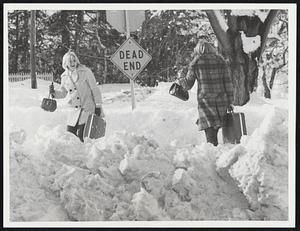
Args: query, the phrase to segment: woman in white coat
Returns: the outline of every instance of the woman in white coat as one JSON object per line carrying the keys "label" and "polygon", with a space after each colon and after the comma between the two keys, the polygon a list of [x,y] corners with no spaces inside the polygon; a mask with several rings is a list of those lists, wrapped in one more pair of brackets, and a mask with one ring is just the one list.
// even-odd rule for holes
{"label": "woman in white coat", "polygon": [[104,117],[102,106],[102,98],[100,90],[97,85],[95,78],[91,70],[85,66],[80,63],[78,58],[74,52],[69,51],[63,56],[62,66],[65,70],[61,76],[61,84],[59,90],[54,90],[53,83],[49,87],[50,93],[53,97],[58,99],[68,97],[68,104],[72,108],[69,114],[67,124],[67,131],[72,133],[79,137],[79,138],[83,143],[83,133],[84,127],[89,115],[94,113],[98,115],[102,115]]}

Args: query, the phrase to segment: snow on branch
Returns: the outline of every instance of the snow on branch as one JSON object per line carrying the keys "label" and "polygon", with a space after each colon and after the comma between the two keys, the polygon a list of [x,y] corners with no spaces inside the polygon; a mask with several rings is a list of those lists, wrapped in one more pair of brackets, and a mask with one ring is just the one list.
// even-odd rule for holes
{"label": "snow on branch", "polygon": [[254,37],[247,37],[243,31],[242,30],[241,35],[242,43],[244,52],[248,54],[249,54],[256,51],[260,46],[261,44],[261,37],[258,35]]}
{"label": "snow on branch", "polygon": [[268,14],[268,10],[243,10],[240,9],[236,10],[231,10],[231,15],[238,16],[249,16],[251,17],[258,16],[262,22],[264,22]]}

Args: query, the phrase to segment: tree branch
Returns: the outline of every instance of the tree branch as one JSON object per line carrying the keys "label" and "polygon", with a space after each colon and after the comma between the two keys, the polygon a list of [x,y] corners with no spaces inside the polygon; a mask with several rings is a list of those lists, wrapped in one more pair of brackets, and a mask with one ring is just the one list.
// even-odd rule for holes
{"label": "tree branch", "polygon": [[270,11],[267,17],[264,22],[263,26],[264,28],[264,32],[261,38],[261,43],[260,50],[258,55],[258,59],[259,61],[261,57],[265,47],[267,39],[268,34],[272,24],[273,20],[276,16],[279,11],[277,10],[270,10]]}
{"label": "tree branch", "polygon": [[287,50],[288,52],[288,48],[287,46],[285,50],[284,51],[283,56],[283,60],[284,66],[286,63],[286,57],[285,57]]}
{"label": "tree branch", "polygon": [[75,41],[75,36],[73,35],[71,31],[67,25],[64,25],[66,29],[67,29],[69,33],[73,38]]}
{"label": "tree branch", "polygon": [[95,33],[88,32],[86,28],[85,28],[81,25],[76,22],[74,23],[81,28],[86,34],[93,35],[96,37],[98,44],[99,45],[101,49],[105,49],[106,48],[102,43],[98,34],[98,29],[96,28],[93,32]]}
{"label": "tree branch", "polygon": [[85,55],[79,53],[76,55],[80,56],[92,58],[97,59],[99,59],[104,60],[109,58],[103,57],[105,58],[93,56]]}
{"label": "tree branch", "polygon": [[[97,39],[98,44],[101,49],[105,49],[106,48],[102,43],[98,34],[98,30],[96,28],[95,31],[95,35]],[[100,49],[99,52],[100,54]]]}
{"label": "tree branch", "polygon": [[211,25],[218,40],[227,53],[231,54],[232,53],[232,49],[230,45],[230,41],[228,36],[227,34],[228,26],[226,22],[224,17],[222,16],[220,11],[218,10],[205,10]]}
{"label": "tree branch", "polygon": [[[98,27],[95,28],[95,33],[97,40],[98,44],[98,48],[97,46],[98,50],[98,51],[100,55],[100,48],[103,49],[107,48],[102,44],[102,43],[98,33]],[[99,19],[99,11],[97,11],[96,16],[96,25],[98,25]]]}
{"label": "tree branch", "polygon": [[84,11],[84,12],[90,19],[94,20],[96,19],[92,17],[88,12]]}

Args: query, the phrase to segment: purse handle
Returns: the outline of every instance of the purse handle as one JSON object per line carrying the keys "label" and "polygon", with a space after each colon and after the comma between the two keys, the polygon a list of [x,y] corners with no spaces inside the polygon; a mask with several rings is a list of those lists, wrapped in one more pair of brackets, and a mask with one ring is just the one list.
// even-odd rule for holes
{"label": "purse handle", "polygon": [[[50,94],[50,90],[49,93],[48,97],[50,100],[50,95],[53,100],[54,97]],[[53,85],[53,80],[51,84]]]}

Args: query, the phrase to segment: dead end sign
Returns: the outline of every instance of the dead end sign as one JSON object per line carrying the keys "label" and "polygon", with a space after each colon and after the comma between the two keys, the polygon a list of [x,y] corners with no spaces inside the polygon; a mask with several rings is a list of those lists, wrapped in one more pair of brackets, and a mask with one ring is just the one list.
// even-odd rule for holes
{"label": "dead end sign", "polygon": [[132,80],[134,80],[150,61],[152,57],[133,39],[132,38],[128,38],[119,48],[116,52],[112,55],[111,60],[126,76]]}

